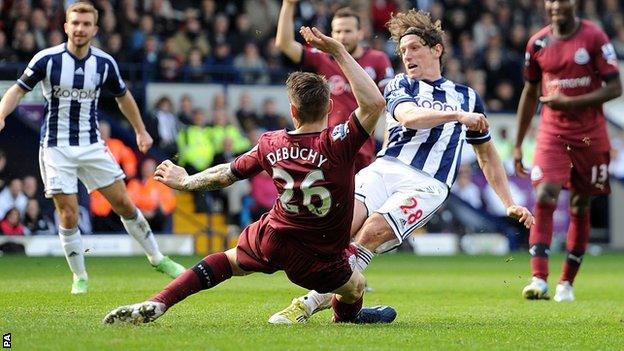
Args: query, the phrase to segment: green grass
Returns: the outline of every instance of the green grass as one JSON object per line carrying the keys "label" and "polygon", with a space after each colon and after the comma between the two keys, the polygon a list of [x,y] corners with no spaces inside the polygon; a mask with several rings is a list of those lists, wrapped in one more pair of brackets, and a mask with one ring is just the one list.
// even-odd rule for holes
{"label": "green grass", "polygon": [[[528,257],[524,254],[502,257],[469,257],[427,258],[404,254],[377,256],[366,274],[375,292],[365,295],[365,305],[390,304],[398,310],[398,317],[393,324],[380,326],[334,325],[329,322],[330,312],[324,311],[313,317],[307,324],[294,326],[272,326],[267,324],[268,317],[288,304],[293,297],[305,291],[291,284],[281,272],[270,276],[261,274],[232,279],[213,289],[190,297],[172,309],[155,323],[141,326],[107,326],[100,324],[104,315],[118,305],[142,301],[156,292],[169,281],[165,277],[151,270],[143,258],[88,258],[91,291],[85,296],[69,296],[70,278],[64,258],[0,257],[0,333],[12,332],[13,349],[90,350],[192,350],[412,350],[433,349],[483,350],[500,349],[569,350],[622,349],[624,342],[624,266],[622,255],[611,254],[587,258],[576,285],[577,302],[570,304],[558,304],[552,301],[523,301],[519,295],[528,278]],[[562,256],[552,258],[553,283],[559,273]],[[194,264],[198,258],[187,257],[180,260],[188,266]]]}

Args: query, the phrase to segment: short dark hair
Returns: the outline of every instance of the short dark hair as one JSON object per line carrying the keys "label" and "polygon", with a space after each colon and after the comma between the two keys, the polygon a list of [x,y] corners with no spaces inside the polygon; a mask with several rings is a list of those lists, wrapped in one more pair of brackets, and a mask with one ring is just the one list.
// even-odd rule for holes
{"label": "short dark hair", "polygon": [[333,19],[340,18],[352,17],[356,19],[357,24],[357,28],[360,29],[360,17],[357,12],[348,7],[344,7],[339,9],[334,13]]}
{"label": "short dark hair", "polygon": [[288,77],[286,81],[287,90],[290,101],[298,110],[298,115],[297,120],[302,123],[311,123],[316,122],[325,117],[329,103],[330,95],[330,91],[328,83],[324,77],[314,73],[306,72],[293,72]]}

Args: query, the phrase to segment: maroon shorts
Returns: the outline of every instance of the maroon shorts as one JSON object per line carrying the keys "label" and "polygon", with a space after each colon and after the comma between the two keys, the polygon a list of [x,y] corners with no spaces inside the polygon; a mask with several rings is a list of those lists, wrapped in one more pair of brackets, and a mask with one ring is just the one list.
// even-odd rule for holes
{"label": "maroon shorts", "polygon": [[570,145],[557,138],[543,138],[538,144],[535,154],[534,166],[531,172],[531,179],[534,185],[543,182],[558,183],[575,192],[586,195],[610,194],[608,166],[610,162],[610,152],[597,150],[591,146],[578,147]]}
{"label": "maroon shorts", "polygon": [[262,272],[270,274],[280,270],[284,270],[289,279],[294,283],[307,289],[314,290],[320,293],[325,293],[333,291],[345,284],[351,278],[352,270],[348,261],[347,251],[326,260],[321,260],[309,253],[304,252],[288,237],[282,235],[268,224],[267,213],[257,221],[245,228],[239,237],[236,251],[238,264],[241,269],[252,272]]}

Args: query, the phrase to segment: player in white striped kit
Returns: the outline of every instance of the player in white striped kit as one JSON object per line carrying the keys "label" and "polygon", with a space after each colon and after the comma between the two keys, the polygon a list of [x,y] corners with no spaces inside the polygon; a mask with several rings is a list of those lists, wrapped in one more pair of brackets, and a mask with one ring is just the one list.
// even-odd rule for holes
{"label": "player in white striped kit", "polygon": [[[398,48],[406,73],[397,75],[385,88],[388,137],[387,144],[373,163],[359,172],[356,177],[356,199],[351,232],[355,237],[356,252],[352,261],[353,268],[364,270],[375,253],[383,253],[397,246],[417,228],[422,227],[444,202],[457,175],[464,140],[473,145],[480,165],[486,178],[507,209],[507,214],[517,219],[528,228],[534,223],[531,213],[525,208],[514,204],[510,194],[506,175],[497,152],[491,141],[482,101],[472,88],[448,80],[441,75],[441,58],[444,52],[443,33],[439,21],[433,23],[428,13],[411,11],[394,15],[388,24],[393,39],[399,43]],[[294,299],[289,307],[271,316],[268,322],[276,324],[302,323],[312,314],[327,307],[331,294],[321,294],[311,291],[305,296]]]}
{"label": "player in white striped kit", "polygon": [[85,3],[76,3],[67,8],[64,28],[68,38],[67,43],[43,50],[36,54],[17,83],[9,89],[0,102],[0,131],[4,126],[5,119],[17,106],[22,97],[41,81],[46,102],[44,122],[41,129],[40,168],[45,188],[45,197],[51,197],[60,216],[59,236],[69,265],[73,275],[71,294],[87,293],[88,279],[84,262],[84,250],[78,224],[77,180],[81,180],[90,191],[99,190],[111,204],[114,211],[119,214],[125,228],[143,247],[150,262],[158,271],[165,273],[173,278],[184,272],[184,268],[161,253],[147,221],[127,196],[124,180],[125,176],[99,136],[97,117],[97,103],[102,88],[107,89],[115,96],[120,109],[135,129],[138,148],[144,154],[152,146],[152,139],[146,130],[135,101],[122,80],[115,60],[103,51],[90,45],[92,39],[97,32],[97,11],[92,5]]}

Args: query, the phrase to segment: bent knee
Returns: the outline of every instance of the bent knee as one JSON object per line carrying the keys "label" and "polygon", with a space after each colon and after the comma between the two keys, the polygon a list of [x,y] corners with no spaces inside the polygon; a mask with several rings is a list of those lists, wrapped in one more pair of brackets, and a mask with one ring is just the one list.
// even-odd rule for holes
{"label": "bent knee", "polygon": [[537,189],[536,194],[536,201],[540,203],[549,204],[556,204],[557,202],[561,187],[560,185],[550,184],[540,184]]}

